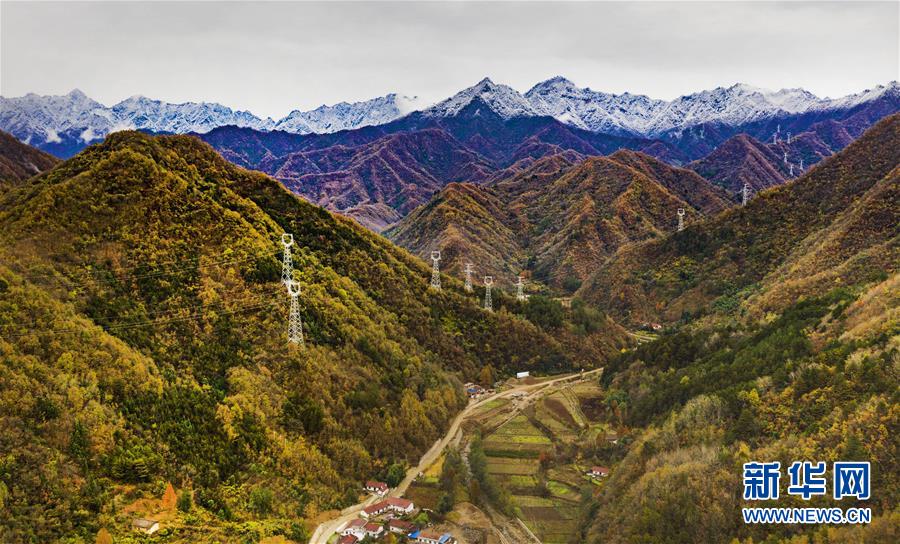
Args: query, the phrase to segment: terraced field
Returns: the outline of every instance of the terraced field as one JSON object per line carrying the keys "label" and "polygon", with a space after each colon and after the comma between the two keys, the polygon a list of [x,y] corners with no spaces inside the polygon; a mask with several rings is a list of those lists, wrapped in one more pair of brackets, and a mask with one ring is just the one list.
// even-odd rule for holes
{"label": "terraced field", "polygon": [[526,416],[520,415],[515,417],[487,437],[484,443],[485,453],[491,457],[538,458],[541,452],[552,450],[552,442],[544,433],[532,424]]}
{"label": "terraced field", "polygon": [[508,401],[490,402],[477,413],[478,424],[485,433],[483,445],[487,458],[487,470],[510,494],[513,507],[518,517],[546,544],[570,544],[572,536],[578,530],[578,514],[584,493],[590,493],[592,486],[578,462],[560,465],[554,464],[548,469],[542,469],[540,461],[541,453],[555,454],[555,446],[601,436],[606,432],[606,426],[593,419],[604,407],[599,402],[602,392],[595,379],[569,385],[538,399],[521,413],[510,419],[515,404]]}
{"label": "terraced field", "polygon": [[512,475],[533,475],[538,471],[539,465],[537,459],[508,458],[495,457],[488,457],[488,471],[493,474]]}
{"label": "terraced field", "polygon": [[545,544],[567,544],[577,529],[578,506],[576,502],[551,498],[514,495],[513,499],[520,517],[541,540]]}

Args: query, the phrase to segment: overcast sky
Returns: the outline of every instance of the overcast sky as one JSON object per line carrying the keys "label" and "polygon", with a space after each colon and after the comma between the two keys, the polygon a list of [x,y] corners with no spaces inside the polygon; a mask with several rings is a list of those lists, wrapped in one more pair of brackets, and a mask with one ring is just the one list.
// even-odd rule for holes
{"label": "overcast sky", "polygon": [[168,101],[214,101],[260,115],[279,117],[294,109],[311,109],[322,104],[362,100],[393,92],[418,96],[426,102],[438,101],[487,76],[524,92],[537,82],[559,74],[598,91],[639,93],[666,100],[698,90],[742,82],[766,88],[803,87],[821,96],[840,96],[900,78],[900,2],[866,3],[604,3],[157,3],[19,3],[0,1],[0,94],[9,97],[28,93],[63,94],[76,87],[108,106],[136,93]]}

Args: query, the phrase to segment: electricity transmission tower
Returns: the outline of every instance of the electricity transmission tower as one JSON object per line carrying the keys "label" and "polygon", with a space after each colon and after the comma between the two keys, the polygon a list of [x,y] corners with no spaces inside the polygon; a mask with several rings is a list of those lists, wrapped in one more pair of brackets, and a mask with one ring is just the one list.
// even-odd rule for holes
{"label": "electricity transmission tower", "polygon": [[467,262],[465,266],[465,290],[468,292],[472,292],[473,289],[472,284],[471,275],[473,271],[473,265],[471,262]]}
{"label": "electricity transmission tower", "polygon": [[750,198],[750,188],[749,184],[745,183],[743,186],[742,191],[742,205],[746,205],[748,202]]}
{"label": "electricity transmission tower", "polygon": [[484,308],[489,311],[493,310],[492,304],[491,291],[493,283],[493,279],[492,276],[485,276],[484,279],[485,291]]}
{"label": "electricity transmission tower", "polygon": [[677,216],[678,220],[677,229],[680,233],[684,228],[684,223],[685,209],[681,208],[678,208],[677,212]]}
{"label": "electricity transmission tower", "polygon": [[789,168],[790,166],[789,177],[793,177],[794,175],[793,168],[794,170],[794,165],[790,163]]}
{"label": "electricity transmission tower", "polygon": [[288,327],[288,342],[297,345],[304,346],[304,342],[302,330],[302,322],[300,316],[299,304],[300,284],[294,280],[290,280],[287,284],[287,287],[290,298],[290,309]]}
{"label": "electricity transmission tower", "polygon": [[519,274],[517,284],[517,300],[524,301],[526,298],[524,291],[524,279],[522,275]]}
{"label": "electricity transmission tower", "polygon": [[439,268],[439,262],[441,258],[440,251],[431,251],[431,258],[433,262],[431,282],[430,286],[437,290],[441,290],[441,284]]}
{"label": "electricity transmission tower", "polygon": [[281,241],[284,248],[283,254],[282,283],[287,286],[292,279],[292,274],[293,270],[291,248],[294,242],[293,235],[289,233],[283,233]]}
{"label": "electricity transmission tower", "polygon": [[801,157],[799,164],[799,168],[801,172],[804,170],[803,164],[803,160]]}
{"label": "electricity transmission tower", "polygon": [[789,146],[792,142],[792,136],[791,132],[788,132],[787,135],[787,144],[789,144]]}
{"label": "electricity transmission tower", "polygon": [[783,154],[783,160],[784,164],[787,164],[788,162],[788,154],[786,150]]}

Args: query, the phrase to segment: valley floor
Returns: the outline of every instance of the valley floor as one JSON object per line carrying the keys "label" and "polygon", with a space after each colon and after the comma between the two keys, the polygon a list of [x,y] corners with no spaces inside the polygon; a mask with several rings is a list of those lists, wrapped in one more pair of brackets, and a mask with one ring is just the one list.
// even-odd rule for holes
{"label": "valley floor", "polygon": [[[387,493],[386,497],[403,497],[412,486],[422,487],[418,482],[442,456],[449,445],[459,446],[466,437],[467,432],[464,427],[471,427],[471,423],[482,420],[485,416],[506,418],[507,422],[514,420],[520,412],[558,389],[560,385],[570,383],[574,381],[581,382],[599,373],[603,369],[597,369],[586,372],[570,374],[545,380],[518,383],[509,388],[472,402],[456,416],[444,436],[436,442],[422,457],[417,465],[410,468],[402,482]],[[357,518],[362,510],[381,499],[377,496],[370,496],[365,500],[341,511],[333,517],[319,524],[310,539],[310,544],[327,544],[337,532],[352,520]],[[426,508],[435,505],[423,504]]]}

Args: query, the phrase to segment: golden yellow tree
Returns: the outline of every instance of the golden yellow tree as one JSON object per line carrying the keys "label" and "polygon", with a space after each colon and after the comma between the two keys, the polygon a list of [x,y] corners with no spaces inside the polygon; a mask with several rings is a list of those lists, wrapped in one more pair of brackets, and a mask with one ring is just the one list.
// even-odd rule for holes
{"label": "golden yellow tree", "polygon": [[113,542],[111,535],[106,528],[101,528],[98,532],[95,540],[95,544],[112,544]]}
{"label": "golden yellow tree", "polygon": [[172,486],[171,482],[168,482],[164,493],[162,499],[162,507],[164,510],[171,511],[175,509],[177,504],[177,496],[173,486]]}

